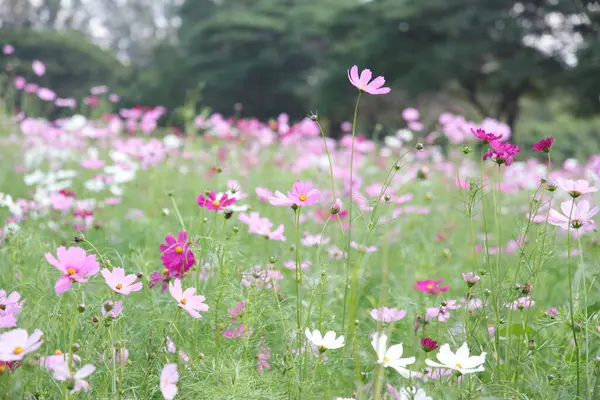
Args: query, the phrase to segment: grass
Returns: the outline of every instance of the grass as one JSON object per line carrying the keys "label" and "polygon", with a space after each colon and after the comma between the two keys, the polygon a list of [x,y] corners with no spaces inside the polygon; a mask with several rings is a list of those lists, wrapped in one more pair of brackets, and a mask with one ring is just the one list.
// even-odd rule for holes
{"label": "grass", "polygon": [[[402,160],[398,172],[393,167],[398,156],[382,157],[371,151],[356,161],[354,174],[362,180],[361,194],[371,183],[384,183],[389,170],[393,172],[390,202],[382,199],[375,212],[360,209],[356,203],[353,211],[352,240],[378,249],[370,253],[351,248],[348,264],[351,285],[346,287],[346,260],[329,258],[328,248],[335,246],[346,251],[348,232],[341,233],[338,221],[318,222],[313,211],[330,205],[303,208],[299,233],[324,234],[331,242],[314,247],[298,246],[299,260],[313,262],[302,274],[296,295],[296,272],[283,267],[285,261],[295,261],[296,240],[293,210],[259,201],[253,190],[259,186],[286,192],[297,179],[309,180],[324,192],[332,187],[328,164],[315,161],[317,155],[301,151],[305,144],[264,146],[253,153],[258,162],[249,166],[250,138],[241,144],[193,139],[151,168],[138,170],[134,181],[123,184],[124,193],[119,205],[96,206],[94,227],[82,232],[87,241],[75,243],[71,216],[46,207],[37,215],[29,213],[16,233],[4,235],[0,248],[0,288],[21,293],[27,300],[18,318],[18,327],[33,331],[36,327],[44,333],[44,343],[39,350],[26,356],[21,368],[0,375],[0,392],[4,398],[43,399],[147,399],[160,398],[159,377],[164,364],[177,362],[180,374],[178,399],[330,399],[354,396],[358,399],[385,398],[388,384],[396,388],[417,385],[435,399],[549,398],[595,398],[597,392],[598,310],[596,232],[587,233],[581,237],[582,257],[572,257],[574,296],[573,318],[580,347],[580,387],[577,391],[577,366],[569,307],[567,239],[558,229],[546,224],[529,224],[525,214],[562,193],[546,191],[546,184],[540,184],[541,202],[529,202],[536,188],[495,193],[490,184],[464,191],[454,186],[455,164],[478,165],[475,153],[448,158],[449,171],[431,155],[416,160],[414,150]],[[391,368],[378,369],[369,334],[384,329],[390,338],[388,344],[404,343],[404,357],[416,356],[412,371],[424,371],[426,357],[435,360],[435,352],[427,354],[419,347],[421,337],[431,337],[455,351],[466,340],[473,355],[487,352],[485,371],[459,378],[454,374],[436,380],[405,379]],[[162,271],[159,247],[165,236],[185,229],[191,236],[197,261],[209,278],[201,281],[193,274],[183,279],[183,288],[196,287],[210,308],[198,321],[181,311],[168,292],[147,288],[152,271]],[[80,246],[95,255],[92,244],[110,264],[143,276],[144,290],[125,296],[112,292],[99,275],[59,296],[53,291],[58,272],[47,263],[43,255],[61,246]],[[285,224],[286,242],[271,241],[249,232],[236,213],[230,218],[198,207],[194,199],[206,190],[225,191],[233,178],[250,197],[240,201],[276,224]],[[56,351],[69,352],[74,342],[80,346],[81,364],[94,364],[97,370],[89,376],[90,392],[70,395],[65,383],[54,380],[49,372],[37,366],[36,359]],[[33,198],[37,186],[24,186],[22,175],[13,173],[30,150],[21,137],[13,143],[2,137],[0,179],[0,190],[17,198]],[[51,165],[52,144],[45,142],[49,153],[40,156],[40,169],[73,169],[79,172],[69,187],[81,198],[104,199],[111,196],[107,191],[89,192],[83,183],[95,174],[78,166],[87,155],[75,148],[69,149],[66,161]],[[313,352],[297,352],[305,346],[304,327],[343,334],[347,339],[343,349],[326,351],[319,359]],[[251,268],[269,264],[283,275],[276,288],[247,287],[239,282]],[[453,298],[463,306],[450,312],[449,321],[424,323],[425,311]],[[369,317],[370,310],[383,305],[407,311],[403,319],[385,326]],[[511,311],[504,305],[522,296],[514,284],[532,284],[533,308]],[[422,294],[413,288],[417,280],[443,278],[450,289],[439,295]],[[510,254],[486,255],[485,233],[491,247],[503,246],[527,232],[528,242]],[[108,299],[124,301],[123,313],[116,321],[103,320],[100,307]],[[263,339],[270,349],[270,368],[258,373],[257,358]],[[231,340],[221,336],[224,330],[242,323],[253,334]],[[114,143],[85,138],[85,147],[97,147],[106,162]],[[345,150],[331,150],[334,166],[347,171],[349,158]],[[466,296],[485,300],[487,305],[469,314],[462,299]],[[187,363],[165,349],[167,336],[190,357]],[[123,366],[112,363],[113,349],[128,349],[129,359]],[[227,311],[243,300],[247,304],[237,323],[231,321]],[[471,270],[483,278],[469,289],[460,274]],[[408,206],[426,208],[428,213],[406,212],[393,216],[395,210]],[[219,146],[230,149],[226,160],[216,161]],[[413,197],[406,205],[394,204],[394,199],[410,193]],[[495,167],[484,164],[486,176],[498,180]],[[560,309],[555,318],[545,314],[549,306]],[[343,193],[344,179],[336,178],[337,193]],[[501,180],[506,180],[512,166],[502,168]],[[427,178],[419,179],[417,172],[428,166]],[[220,173],[208,174],[217,163],[224,168]],[[301,310],[300,331],[297,325],[297,299]],[[488,326],[496,328],[494,338],[488,335]],[[6,208],[0,208],[2,218],[9,216]],[[349,197],[340,195],[347,209]],[[317,139],[306,139],[317,146]],[[368,203],[375,205],[376,195]]]}

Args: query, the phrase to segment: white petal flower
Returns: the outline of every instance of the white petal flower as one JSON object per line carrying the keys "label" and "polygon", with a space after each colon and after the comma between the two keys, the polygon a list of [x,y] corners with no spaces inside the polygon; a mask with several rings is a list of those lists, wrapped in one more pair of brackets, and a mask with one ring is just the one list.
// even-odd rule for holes
{"label": "white petal flower", "polygon": [[385,367],[391,367],[406,378],[410,378],[414,374],[405,367],[416,362],[416,357],[402,358],[403,352],[403,344],[397,344],[392,346],[388,349],[386,348],[387,338],[386,334],[379,335],[379,333],[375,333],[372,341],[372,345],[377,355],[377,363],[381,364]]}
{"label": "white petal flower", "polygon": [[336,334],[334,331],[330,331],[325,334],[325,336],[322,336],[320,331],[315,329],[312,333],[307,327],[304,333],[309,341],[319,348],[319,351],[331,350],[340,348],[344,346],[344,336],[340,336],[336,339]]}
{"label": "white petal flower", "polygon": [[450,349],[450,345],[446,344],[442,345],[437,356],[439,363],[427,359],[426,362],[427,366],[436,367],[449,368],[457,371],[463,374],[473,373],[483,371],[485,370],[483,366],[485,362],[485,351],[478,356],[470,356],[468,346],[465,342],[454,354]]}

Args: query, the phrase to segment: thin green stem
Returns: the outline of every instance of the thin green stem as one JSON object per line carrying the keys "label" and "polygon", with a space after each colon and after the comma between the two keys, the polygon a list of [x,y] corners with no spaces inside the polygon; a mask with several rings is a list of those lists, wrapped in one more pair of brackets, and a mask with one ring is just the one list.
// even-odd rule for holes
{"label": "thin green stem", "polygon": [[570,315],[576,358],[576,393],[578,398],[580,394],[580,364],[579,345],[577,337],[577,331],[575,323],[574,311],[573,302],[572,271],[571,246],[571,220],[575,202],[573,198],[569,215],[569,220],[567,240],[568,254],[568,274],[569,296]]}

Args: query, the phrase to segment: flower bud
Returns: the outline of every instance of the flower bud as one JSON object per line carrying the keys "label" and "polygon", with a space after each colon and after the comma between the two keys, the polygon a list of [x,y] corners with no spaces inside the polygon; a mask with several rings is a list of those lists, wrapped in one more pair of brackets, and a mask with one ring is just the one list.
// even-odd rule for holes
{"label": "flower bud", "polygon": [[200,353],[198,357],[201,359],[204,359],[205,357],[206,356],[202,353]]}
{"label": "flower bud", "polygon": [[85,238],[83,234],[79,234],[74,237],[74,242],[79,243],[86,239]]}
{"label": "flower bud", "polygon": [[546,190],[550,192],[554,192],[557,188],[557,185],[555,184],[549,184],[548,186],[547,184]]}
{"label": "flower bud", "polygon": [[99,321],[99,320],[97,316],[93,316],[92,319],[92,323],[95,324]]}
{"label": "flower bud", "polygon": [[233,233],[237,233],[239,232],[239,228],[238,226],[234,226],[232,229]]}
{"label": "flower bud", "polygon": [[231,218],[233,214],[233,211],[229,210],[225,212],[224,217],[227,220]]}
{"label": "flower bud", "polygon": [[105,302],[104,301],[103,306],[106,312],[108,312],[112,310],[114,305],[114,302],[111,300],[109,300]]}
{"label": "flower bud", "polygon": [[334,215],[340,212],[342,207],[342,203],[340,199],[338,198],[336,198],[330,209],[331,214]]}
{"label": "flower bud", "polygon": [[415,149],[420,151],[424,149],[424,145],[423,144],[419,142],[419,143],[416,144]]}
{"label": "flower bud", "polygon": [[71,346],[72,353],[73,351],[74,353],[80,350],[81,348],[81,346],[79,344],[75,343],[74,342]]}
{"label": "flower bud", "polygon": [[471,153],[472,151],[468,146],[464,146],[462,150],[463,154],[467,155]]}
{"label": "flower bud", "polygon": [[540,182],[541,184],[545,184],[547,183],[547,179],[542,177],[541,179],[540,177]]}
{"label": "flower bud", "polygon": [[77,306],[78,313],[79,312],[81,313],[84,312],[86,308],[85,304],[82,303]]}
{"label": "flower bud", "polygon": [[142,279],[143,278],[143,274],[142,272],[138,272],[136,275],[138,279]]}
{"label": "flower bud", "polygon": [[268,260],[269,262],[269,263],[273,264],[277,262],[278,260],[278,258],[274,256],[270,256]]}

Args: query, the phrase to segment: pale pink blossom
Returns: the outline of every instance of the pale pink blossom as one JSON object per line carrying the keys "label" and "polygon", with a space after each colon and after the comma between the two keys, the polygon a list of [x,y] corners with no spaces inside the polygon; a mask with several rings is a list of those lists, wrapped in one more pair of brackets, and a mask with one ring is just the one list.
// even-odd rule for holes
{"label": "pale pink blossom", "polygon": [[209,310],[209,306],[203,303],[205,296],[199,296],[195,295],[196,289],[192,287],[182,291],[181,281],[175,278],[174,282],[169,282],[169,290],[171,295],[177,302],[180,308],[184,309],[191,316],[196,319],[201,318],[199,311],[204,312]]}
{"label": "pale pink blossom", "polygon": [[123,268],[115,267],[111,271],[106,268],[104,268],[100,271],[106,282],[109,287],[116,292],[122,294],[127,295],[133,292],[141,290],[143,286],[142,282],[134,283],[137,278],[136,274],[125,275],[125,271]]}

